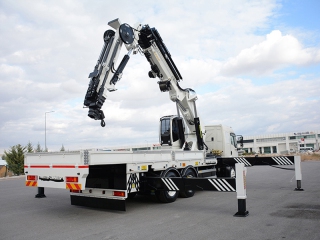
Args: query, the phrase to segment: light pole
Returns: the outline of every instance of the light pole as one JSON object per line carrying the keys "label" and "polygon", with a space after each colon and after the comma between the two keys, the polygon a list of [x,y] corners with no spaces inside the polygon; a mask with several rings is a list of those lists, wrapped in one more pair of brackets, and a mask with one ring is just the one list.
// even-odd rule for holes
{"label": "light pole", "polygon": [[47,151],[46,138],[46,115],[47,113],[51,113],[55,111],[47,111],[49,112],[45,112],[45,151]]}
{"label": "light pole", "polygon": [[[35,196],[35,198],[44,198],[46,197],[44,193],[44,187],[38,187],[38,192]],[[55,111],[47,111],[49,112],[45,112],[45,151],[47,151],[46,140],[46,115],[47,113],[51,113]]]}

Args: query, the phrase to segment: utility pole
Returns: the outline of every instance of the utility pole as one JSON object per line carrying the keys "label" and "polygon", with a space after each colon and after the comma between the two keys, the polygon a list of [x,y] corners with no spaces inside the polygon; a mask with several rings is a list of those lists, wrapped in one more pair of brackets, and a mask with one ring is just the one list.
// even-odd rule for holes
{"label": "utility pole", "polygon": [[[44,187],[38,187],[38,192],[35,196],[35,198],[44,198],[46,197],[44,193]],[[47,151],[46,138],[46,115],[47,113],[51,113],[55,111],[47,111],[49,112],[45,112],[45,151]]]}
{"label": "utility pole", "polygon": [[46,138],[46,115],[47,113],[51,113],[55,111],[47,111],[49,112],[45,112],[45,151],[47,151]]}

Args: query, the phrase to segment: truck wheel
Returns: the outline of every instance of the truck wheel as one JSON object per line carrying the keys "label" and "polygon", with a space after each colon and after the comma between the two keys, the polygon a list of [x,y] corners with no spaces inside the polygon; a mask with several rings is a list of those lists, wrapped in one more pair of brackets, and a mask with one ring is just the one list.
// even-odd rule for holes
{"label": "truck wheel", "polygon": [[217,177],[225,177],[234,178],[236,177],[235,170],[233,167],[229,166],[228,166],[224,168],[219,170],[217,173]]}
{"label": "truck wheel", "polygon": [[230,172],[230,176],[231,178],[235,178],[236,177],[236,173],[234,168],[232,167],[231,166]]}
{"label": "truck wheel", "polygon": [[[165,203],[169,203],[174,202],[177,198],[179,194],[179,192],[177,191],[156,191],[156,195],[159,201]],[[175,168],[170,169],[172,170],[168,169],[161,174],[161,177],[169,177],[167,178],[174,177],[179,177],[180,174],[178,172]]]}
{"label": "truck wheel", "polygon": [[235,178],[235,169],[233,167],[229,166],[227,168],[226,166],[225,172],[225,176],[223,177]]}
{"label": "truck wheel", "polygon": [[[182,177],[193,178],[197,178],[196,170],[191,166],[189,167],[185,167],[187,168],[183,169],[182,174],[181,172]],[[186,190],[188,191],[180,192],[179,191],[179,196],[185,198],[189,198],[194,196],[195,192],[194,190]]]}

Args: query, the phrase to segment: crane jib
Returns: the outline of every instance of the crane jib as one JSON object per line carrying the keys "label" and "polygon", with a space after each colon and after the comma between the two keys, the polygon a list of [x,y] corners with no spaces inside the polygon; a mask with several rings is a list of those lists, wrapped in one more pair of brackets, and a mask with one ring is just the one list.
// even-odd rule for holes
{"label": "crane jib", "polygon": [[158,31],[154,28],[152,28],[150,29],[154,37],[156,45],[157,45],[161,52],[170,69],[174,75],[177,81],[178,80],[183,79],[180,73],[172,59],[170,53],[163,42]]}

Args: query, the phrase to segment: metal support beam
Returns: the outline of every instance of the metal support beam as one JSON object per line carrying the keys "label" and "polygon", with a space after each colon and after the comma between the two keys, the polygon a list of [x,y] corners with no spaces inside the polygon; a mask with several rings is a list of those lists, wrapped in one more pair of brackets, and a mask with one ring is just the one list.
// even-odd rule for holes
{"label": "metal support beam", "polygon": [[246,190],[246,168],[244,165],[244,163],[237,163],[236,165],[235,163],[236,173],[236,187],[238,203],[238,212],[233,216],[238,217],[246,217],[249,215],[249,211],[247,211],[246,206],[246,197],[247,199]]}
{"label": "metal support beam", "polygon": [[295,176],[297,183],[297,188],[295,188],[295,191],[303,191],[305,190],[301,188],[302,173],[301,172],[301,160],[300,156],[294,156],[295,170]]}
{"label": "metal support beam", "polygon": [[45,198],[46,197],[44,193],[44,187],[38,187],[38,194],[35,195],[35,198]]}

